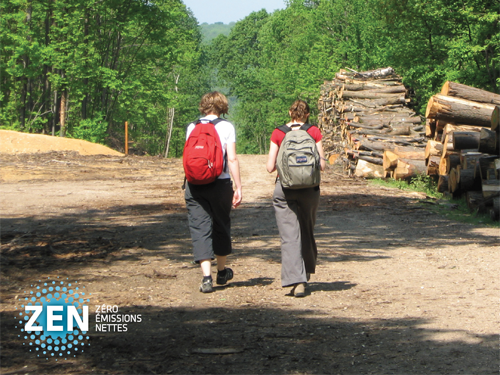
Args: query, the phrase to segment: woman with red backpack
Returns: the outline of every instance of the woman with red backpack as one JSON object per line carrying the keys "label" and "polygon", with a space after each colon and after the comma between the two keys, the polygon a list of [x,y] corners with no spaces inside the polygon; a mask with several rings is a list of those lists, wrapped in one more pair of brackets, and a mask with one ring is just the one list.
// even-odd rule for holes
{"label": "woman with red backpack", "polygon": [[[320,195],[319,182],[319,173],[326,168],[322,143],[322,135],[318,128],[307,123],[310,112],[308,104],[301,100],[296,100],[289,109],[290,121],[285,125],[274,130],[271,136],[270,149],[266,167],[270,174],[278,168],[278,175],[273,196],[273,203],[277,223],[281,239],[282,268],[281,275],[282,287],[293,286],[291,294],[297,297],[304,297],[306,284],[311,274],[315,273],[317,254],[317,248],[314,236],[314,228]],[[309,142],[315,150],[305,154],[298,154],[294,149],[290,154],[286,154],[285,145],[288,145],[287,138],[298,135],[302,136],[300,143],[308,142],[309,135],[315,141]],[[297,178],[291,175],[302,168],[310,168],[305,180],[303,179],[304,173]],[[280,168],[281,163],[287,163],[287,160],[292,160],[293,165],[288,169]],[[302,131],[302,133],[291,134],[296,131]],[[295,181],[297,188],[293,186]],[[280,172],[284,175],[279,177]]]}
{"label": "woman with red backpack", "polygon": [[[230,212],[232,208],[238,207],[242,200],[242,190],[239,167],[239,162],[236,155],[236,146],[235,127],[228,121],[219,117],[228,113],[228,101],[224,95],[215,91],[204,95],[200,101],[199,110],[203,116],[195,123],[191,123],[187,128],[186,143],[184,150],[183,161],[187,181],[185,191],[185,199],[188,212],[189,229],[192,237],[194,261],[200,264],[203,275],[203,279],[200,286],[200,292],[209,293],[213,291],[213,282],[211,272],[211,260],[217,258],[217,273],[216,284],[223,285],[233,278],[233,270],[225,267],[227,255],[232,253]],[[234,181],[234,190],[232,183],[230,173]]]}

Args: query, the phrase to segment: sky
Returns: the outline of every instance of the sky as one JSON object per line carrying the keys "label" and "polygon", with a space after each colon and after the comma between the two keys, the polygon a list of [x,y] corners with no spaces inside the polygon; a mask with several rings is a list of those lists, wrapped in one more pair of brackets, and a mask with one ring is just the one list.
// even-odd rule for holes
{"label": "sky", "polygon": [[285,9],[285,4],[284,0],[253,0],[249,1],[245,0],[183,0],[184,4],[189,8],[190,8],[200,24],[205,22],[211,24],[217,22],[222,22],[225,24],[232,22],[236,22],[243,19],[251,13],[263,9],[270,13],[278,9]]}

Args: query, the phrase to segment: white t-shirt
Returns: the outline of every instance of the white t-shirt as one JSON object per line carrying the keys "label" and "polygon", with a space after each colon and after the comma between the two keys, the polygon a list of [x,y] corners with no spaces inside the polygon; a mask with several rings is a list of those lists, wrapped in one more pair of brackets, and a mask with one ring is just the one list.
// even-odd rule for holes
{"label": "white t-shirt", "polygon": [[[223,151],[224,159],[227,151],[227,144],[236,142],[235,128],[234,128],[233,124],[226,120],[216,123],[215,127],[220,139]],[[186,137],[186,141],[195,126],[195,123],[191,123],[187,128]],[[218,117],[215,115],[208,115],[201,118],[201,121],[206,120],[213,120]],[[226,179],[230,178],[229,172],[224,171],[218,178],[221,179]]]}

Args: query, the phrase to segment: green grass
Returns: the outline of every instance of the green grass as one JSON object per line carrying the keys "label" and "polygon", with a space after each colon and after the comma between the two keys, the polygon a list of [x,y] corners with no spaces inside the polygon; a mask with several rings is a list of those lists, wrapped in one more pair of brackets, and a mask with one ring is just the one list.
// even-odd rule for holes
{"label": "green grass", "polygon": [[443,198],[443,194],[437,192],[437,184],[435,180],[430,176],[422,175],[417,175],[408,182],[403,180],[385,179],[374,179],[369,181],[376,185],[384,186],[388,187],[397,188],[403,190],[416,191],[426,193],[430,197],[439,199]]}
{"label": "green grass", "polygon": [[411,191],[424,192],[427,196],[435,199],[435,203],[430,205],[426,204],[426,208],[437,214],[442,215],[452,220],[475,225],[484,225],[497,228],[500,228],[500,222],[492,220],[489,215],[475,212],[471,212],[467,205],[465,198],[456,198],[446,197],[437,191],[437,183],[431,176],[419,175],[413,178],[409,182],[400,180],[388,179],[376,179],[370,180],[371,184]]}

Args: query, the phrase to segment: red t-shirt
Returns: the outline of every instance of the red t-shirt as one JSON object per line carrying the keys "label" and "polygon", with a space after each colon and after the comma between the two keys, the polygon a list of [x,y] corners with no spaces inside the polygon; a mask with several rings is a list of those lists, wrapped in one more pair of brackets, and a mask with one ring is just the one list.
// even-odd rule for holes
{"label": "red t-shirt", "polygon": [[[271,137],[271,141],[277,145],[280,146],[285,136],[284,132],[278,129],[275,129],[272,134]],[[322,135],[318,127],[314,126],[311,126],[307,131],[307,133],[311,135],[316,142],[316,143],[322,140]]]}

